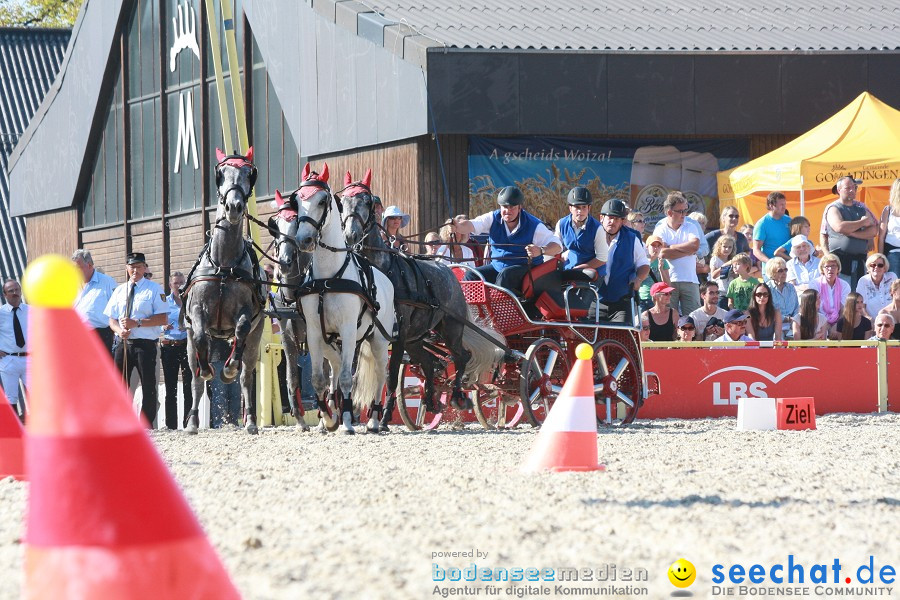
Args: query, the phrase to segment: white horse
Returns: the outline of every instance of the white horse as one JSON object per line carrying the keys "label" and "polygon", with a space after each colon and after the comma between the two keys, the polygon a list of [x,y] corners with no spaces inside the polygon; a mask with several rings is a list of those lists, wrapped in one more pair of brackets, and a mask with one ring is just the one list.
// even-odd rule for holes
{"label": "white horse", "polygon": [[[299,250],[313,254],[309,277],[298,292],[307,330],[307,343],[312,362],[312,382],[316,391],[322,416],[320,431],[332,423],[325,398],[329,382],[324,372],[324,360],[328,360],[337,384],[342,433],[353,434],[352,420],[353,410],[368,405],[370,418],[367,424],[367,431],[378,432],[381,395],[386,379],[389,341],[395,330],[394,289],[389,279],[378,269],[367,267],[361,258],[349,251],[344,238],[337,204],[326,182],[328,177],[326,163],[321,176],[303,181],[298,193],[301,199],[296,237]],[[357,365],[356,378],[353,373],[354,361]]]}

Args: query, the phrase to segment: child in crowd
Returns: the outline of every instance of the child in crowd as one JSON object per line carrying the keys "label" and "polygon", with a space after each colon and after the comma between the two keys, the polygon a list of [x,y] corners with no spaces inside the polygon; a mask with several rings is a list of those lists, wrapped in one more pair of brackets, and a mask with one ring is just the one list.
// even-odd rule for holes
{"label": "child in crowd", "polygon": [[[791,239],[775,250],[775,256],[780,257],[787,261],[791,258],[791,244],[792,240],[795,236],[800,235],[808,239],[811,229],[811,225],[808,219],[802,215],[791,218],[789,226]],[[823,251],[819,248],[813,248],[811,252],[811,256],[820,257],[823,255]]]}
{"label": "child in crowd", "polygon": [[838,340],[866,340],[873,335],[874,329],[871,321],[865,314],[865,303],[861,294],[852,291],[847,297],[840,317],[831,333],[831,338]]}
{"label": "child in crowd", "polygon": [[[735,256],[736,244],[736,240],[733,236],[725,234],[719,237],[716,241],[712,249],[709,267],[710,267],[710,278],[718,283],[719,289],[727,292],[730,283],[736,276],[733,268],[732,261]],[[727,308],[727,298],[724,294],[720,299],[719,305],[723,308]]]}
{"label": "child in crowd", "polygon": [[749,255],[745,253],[741,253],[734,257],[732,261],[732,268],[735,272],[737,277],[729,283],[727,294],[728,304],[729,309],[737,309],[746,311],[749,306],[753,290],[760,281],[750,275],[751,271],[751,260]]}
{"label": "child in crowd", "polygon": [[825,340],[828,329],[828,323],[824,314],[819,311],[820,301],[818,290],[813,289],[806,289],[800,295],[800,308],[798,314],[794,319],[793,326],[793,340]]}
{"label": "child in crowd", "polygon": [[647,238],[646,248],[650,262],[650,271],[647,277],[644,278],[639,289],[640,308],[641,312],[648,310],[653,306],[653,300],[650,293],[650,289],[653,284],[660,282],[670,284],[669,273],[670,264],[666,260],[659,257],[660,252],[663,247],[663,240],[657,236],[652,235]]}

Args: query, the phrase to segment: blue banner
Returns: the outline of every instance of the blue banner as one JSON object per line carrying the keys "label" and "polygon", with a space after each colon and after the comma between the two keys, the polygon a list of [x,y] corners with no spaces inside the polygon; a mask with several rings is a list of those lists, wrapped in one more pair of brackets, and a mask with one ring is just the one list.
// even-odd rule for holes
{"label": "blue banner", "polygon": [[737,166],[749,161],[749,141],[744,139],[692,140],[593,140],[582,138],[539,137],[493,138],[470,136],[468,161],[470,194],[470,214],[474,216],[495,209],[497,190],[508,185],[517,185],[526,196],[526,209],[551,224],[568,212],[565,201],[567,192],[576,185],[587,186],[593,195],[596,215],[603,202],[611,198],[619,198],[644,215],[648,231],[662,216],[662,203],[669,191],[680,190],[688,198],[690,210],[705,213],[711,229],[718,224],[716,172]]}

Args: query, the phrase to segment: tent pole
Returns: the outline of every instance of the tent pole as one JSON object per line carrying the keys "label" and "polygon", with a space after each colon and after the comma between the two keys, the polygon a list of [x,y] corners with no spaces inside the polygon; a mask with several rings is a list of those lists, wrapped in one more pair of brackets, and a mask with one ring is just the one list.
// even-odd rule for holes
{"label": "tent pole", "polygon": [[800,216],[805,216],[805,205],[804,184],[804,178],[801,174],[800,181]]}

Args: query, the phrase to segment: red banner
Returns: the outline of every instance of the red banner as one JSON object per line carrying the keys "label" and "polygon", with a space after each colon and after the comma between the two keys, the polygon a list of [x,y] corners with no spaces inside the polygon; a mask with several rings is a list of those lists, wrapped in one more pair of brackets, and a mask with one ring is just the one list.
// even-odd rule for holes
{"label": "red banner", "polygon": [[[900,412],[900,346],[893,346],[889,345],[887,348],[887,385],[889,394],[888,397],[888,411]],[[894,365],[893,369],[890,365]]]}
{"label": "red banner", "polygon": [[[814,397],[816,414],[839,412],[869,413],[878,411],[877,347],[845,347],[749,348],[730,347],[726,348],[643,348],[644,368],[659,375],[662,393],[649,398],[639,412],[638,418],[695,418],[736,416],[738,400],[742,397]],[[900,369],[893,369],[893,374],[889,375],[896,396],[900,398]],[[900,363],[900,348],[891,348],[887,352]],[[900,410],[900,400],[892,402],[893,410]]]}

